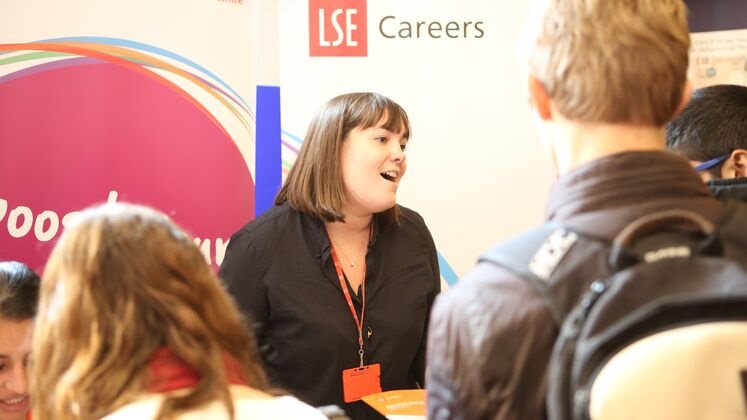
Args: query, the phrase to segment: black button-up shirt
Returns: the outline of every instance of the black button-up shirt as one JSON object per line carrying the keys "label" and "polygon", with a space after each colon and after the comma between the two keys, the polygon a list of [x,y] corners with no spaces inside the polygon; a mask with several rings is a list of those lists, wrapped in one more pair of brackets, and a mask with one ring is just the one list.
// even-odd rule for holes
{"label": "black button-up shirt", "polygon": [[[335,404],[343,408],[352,419],[380,418],[362,402],[347,404],[343,403],[342,370],[359,366],[357,328],[343,294],[330,254],[330,244],[322,221],[294,210],[287,203],[271,209],[233,235],[219,272],[243,312],[253,319],[264,363],[272,384],[290,391],[309,404],[316,406]],[[366,259],[366,307],[363,329],[365,364],[381,363],[381,389],[387,390],[416,388],[424,384],[426,330],[431,306],[441,287],[435,246],[423,219],[414,211],[401,207],[399,224],[385,224],[375,216]],[[361,296],[349,290],[359,317],[362,305]]]}

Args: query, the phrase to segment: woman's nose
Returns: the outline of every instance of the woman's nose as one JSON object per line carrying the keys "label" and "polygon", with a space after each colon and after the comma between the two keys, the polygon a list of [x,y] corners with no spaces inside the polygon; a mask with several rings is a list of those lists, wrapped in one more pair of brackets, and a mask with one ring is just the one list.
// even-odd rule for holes
{"label": "woman's nose", "polygon": [[391,148],[391,160],[397,162],[401,162],[405,160],[406,156],[400,144],[397,144]]}

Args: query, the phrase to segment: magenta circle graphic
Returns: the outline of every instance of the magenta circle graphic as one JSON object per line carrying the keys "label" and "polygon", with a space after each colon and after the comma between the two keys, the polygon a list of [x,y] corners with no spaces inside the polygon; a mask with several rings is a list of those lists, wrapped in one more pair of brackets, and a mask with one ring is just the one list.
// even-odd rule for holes
{"label": "magenta circle graphic", "polygon": [[42,268],[48,254],[63,228],[62,223],[66,214],[117,195],[117,200],[146,204],[165,212],[199,239],[203,250],[214,264],[219,260],[230,235],[254,214],[254,185],[246,163],[234,142],[216,122],[190,98],[169,84],[119,65],[89,60],[78,65],[63,66],[0,81],[0,259],[16,258],[38,270]]}

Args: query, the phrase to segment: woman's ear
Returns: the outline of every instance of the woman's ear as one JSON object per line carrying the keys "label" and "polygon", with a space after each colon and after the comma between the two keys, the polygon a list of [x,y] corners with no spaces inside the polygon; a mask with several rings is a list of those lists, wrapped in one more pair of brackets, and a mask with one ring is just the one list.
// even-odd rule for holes
{"label": "woman's ear", "polygon": [[552,114],[550,108],[550,99],[545,88],[539,80],[533,76],[529,75],[528,78],[528,87],[531,103],[541,119],[546,121],[552,119]]}
{"label": "woman's ear", "polygon": [[721,177],[725,179],[747,177],[747,150],[743,149],[736,149],[731,154],[729,158],[723,163],[721,170]]}

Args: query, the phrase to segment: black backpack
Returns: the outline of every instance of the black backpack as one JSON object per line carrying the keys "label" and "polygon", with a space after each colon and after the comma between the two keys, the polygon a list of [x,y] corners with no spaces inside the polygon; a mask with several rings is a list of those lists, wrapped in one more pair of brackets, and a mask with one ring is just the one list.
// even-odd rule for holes
{"label": "black backpack", "polygon": [[642,217],[631,223],[612,241],[598,238],[560,226],[547,224],[500,245],[483,255],[480,260],[494,263],[514,272],[531,285],[547,304],[559,329],[551,358],[546,402],[548,418],[552,420],[579,419],[677,419],[746,419],[747,412],[747,207],[740,203],[729,203],[720,224],[714,225],[696,213],[682,210],[662,211]]}

